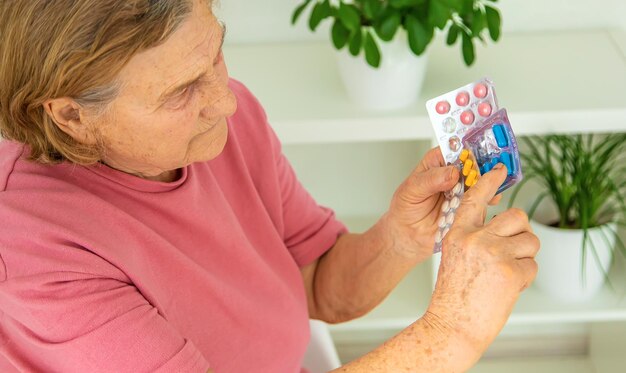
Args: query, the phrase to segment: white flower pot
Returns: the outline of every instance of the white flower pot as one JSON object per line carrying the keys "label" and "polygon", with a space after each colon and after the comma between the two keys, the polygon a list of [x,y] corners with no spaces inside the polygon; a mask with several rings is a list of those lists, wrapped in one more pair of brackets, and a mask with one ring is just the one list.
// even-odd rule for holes
{"label": "white flower pot", "polygon": [[339,72],[350,99],[358,106],[365,109],[378,111],[400,109],[417,103],[425,75],[427,60],[426,53],[416,57],[409,48],[406,31],[400,28],[391,42],[384,42],[374,36],[381,51],[381,66],[377,69],[372,67],[366,62],[363,51],[355,58],[349,52],[347,47],[337,52],[337,57]]}
{"label": "white flower pot", "polygon": [[543,211],[538,211],[530,222],[534,232],[539,238],[541,242],[541,249],[536,258],[539,269],[534,285],[546,294],[565,302],[582,302],[590,299],[597,293],[605,282],[605,273],[608,273],[612,261],[616,238],[614,233],[616,229],[616,224],[612,223],[589,229],[589,239],[586,246],[584,256],[582,249],[583,231],[579,229],[567,229],[555,228],[545,224],[556,222],[556,211],[544,209]]}

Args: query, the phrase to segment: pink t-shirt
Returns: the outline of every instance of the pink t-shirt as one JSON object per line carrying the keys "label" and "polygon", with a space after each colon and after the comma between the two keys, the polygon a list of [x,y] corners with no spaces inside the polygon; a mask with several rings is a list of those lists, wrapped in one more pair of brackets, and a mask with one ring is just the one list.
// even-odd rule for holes
{"label": "pink t-shirt", "polygon": [[5,372],[12,366],[21,371],[132,372],[205,372],[209,367],[218,372],[298,372],[309,338],[307,302],[299,268],[311,263],[332,246],[345,227],[335,219],[333,212],[316,204],[296,178],[258,101],[242,84],[232,79],[229,85],[238,98],[238,112],[228,120],[229,138],[223,153],[214,160],[184,167],[181,179],[170,183],[148,181],[104,166],[84,167],[68,164],[45,166],[23,160],[27,147],[7,140],[0,143],[0,371]]}

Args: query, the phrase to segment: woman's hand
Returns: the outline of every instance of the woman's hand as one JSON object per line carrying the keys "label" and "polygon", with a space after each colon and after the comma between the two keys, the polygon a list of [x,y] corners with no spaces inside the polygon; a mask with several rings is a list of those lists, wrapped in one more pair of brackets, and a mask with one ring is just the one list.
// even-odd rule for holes
{"label": "woman's hand", "polygon": [[[387,221],[387,226],[394,240],[394,250],[419,262],[428,258],[433,253],[434,241],[441,205],[444,199],[443,192],[452,189],[459,179],[459,171],[453,166],[446,166],[439,147],[430,150],[411,174],[400,186],[396,191],[391,202],[389,211],[384,216]],[[491,199],[490,204],[495,204],[499,202],[500,196]]]}
{"label": "woman's hand", "polygon": [[[338,369],[337,372],[464,372],[472,367],[505,324],[519,295],[534,279],[537,269],[534,258],[539,248],[539,241],[531,232],[526,214],[516,209],[509,210],[495,217],[488,224],[484,224],[487,206],[506,177],[506,168],[500,164],[480,179],[476,185],[466,192],[453,224],[443,243],[441,264],[435,289],[430,305],[424,316],[371,352]],[[398,211],[409,216],[412,210],[424,225],[438,214],[440,201],[436,193],[428,194],[427,190],[445,189],[448,184],[444,176],[446,169],[438,166],[428,169],[428,160],[435,160],[436,156],[431,152],[413,175],[416,181],[406,181],[397,194],[410,196],[409,201],[423,200],[414,205],[396,195],[394,202]],[[420,191],[419,185],[426,180],[434,183]],[[427,241],[428,249],[432,250],[432,243]],[[414,228],[421,229],[419,224]]]}
{"label": "woman's hand", "polygon": [[496,216],[489,223],[484,224],[487,204],[492,198],[506,177],[506,167],[498,165],[465,194],[450,231],[444,239],[441,264],[435,289],[431,303],[424,319],[442,329],[444,333],[456,334],[478,350],[480,355],[497,335],[506,322],[520,293],[534,280],[537,270],[537,265],[534,259],[540,247],[539,240],[531,231],[527,215],[520,209],[510,209]]}

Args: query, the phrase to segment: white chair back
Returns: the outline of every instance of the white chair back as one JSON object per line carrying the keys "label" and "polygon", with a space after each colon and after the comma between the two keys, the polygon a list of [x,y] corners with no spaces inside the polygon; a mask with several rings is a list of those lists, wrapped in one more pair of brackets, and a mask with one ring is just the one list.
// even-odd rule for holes
{"label": "white chair back", "polygon": [[310,320],[311,338],[304,358],[303,365],[310,373],[326,373],[341,366],[339,358],[333,341],[326,323],[318,320]]}

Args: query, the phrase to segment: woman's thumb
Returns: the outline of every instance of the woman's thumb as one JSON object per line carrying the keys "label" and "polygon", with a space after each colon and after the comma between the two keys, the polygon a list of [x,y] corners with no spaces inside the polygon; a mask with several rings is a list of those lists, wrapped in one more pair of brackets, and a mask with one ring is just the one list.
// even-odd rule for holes
{"label": "woman's thumb", "polygon": [[452,189],[459,179],[459,170],[454,166],[449,166],[445,167],[436,167],[425,171],[417,172],[410,176],[407,182],[405,193],[407,193],[412,197],[410,202],[420,202],[435,194]]}

